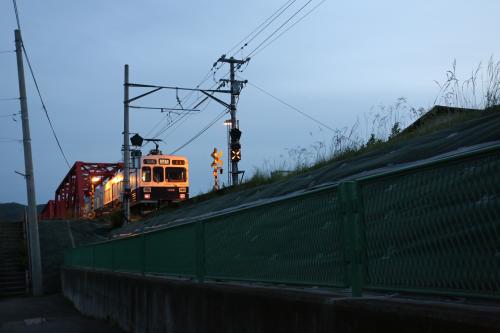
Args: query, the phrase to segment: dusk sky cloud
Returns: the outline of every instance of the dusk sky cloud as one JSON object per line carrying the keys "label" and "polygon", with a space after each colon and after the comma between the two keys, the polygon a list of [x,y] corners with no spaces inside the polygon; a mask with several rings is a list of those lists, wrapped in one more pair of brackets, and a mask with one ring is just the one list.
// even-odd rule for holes
{"label": "dusk sky cloud", "polygon": [[[131,82],[195,87],[212,66],[213,62],[256,27],[286,1],[279,1],[104,1],[18,0],[22,32],[45,102],[70,163],[75,161],[112,162],[120,160],[123,124],[123,65],[129,63]],[[306,18],[253,58],[246,69],[239,75],[334,128],[350,127],[358,119],[363,119],[374,105],[389,105],[403,95],[413,107],[431,107],[438,91],[434,80],[442,80],[455,58],[459,74],[465,79],[478,64],[500,54],[500,45],[498,41],[500,2],[493,0],[467,1],[343,1],[327,0]],[[248,84],[242,91],[237,113],[242,131],[242,160],[239,166],[249,175],[258,167],[287,156],[287,148],[308,147],[318,141],[329,144],[332,133],[267,96]],[[58,151],[31,80],[26,72],[38,204],[50,199],[68,169]],[[178,153],[189,158],[191,165],[191,194],[210,190],[212,182],[210,154],[215,147],[226,150],[226,133],[222,120]],[[0,202],[26,202],[25,183],[14,171],[24,171],[22,144],[15,142],[0,142],[2,185],[0,189]],[[221,106],[211,102],[201,113],[187,117],[181,126],[165,131],[163,153],[170,153],[191,138],[223,110]],[[15,53],[1,53],[0,58],[0,98],[18,97]],[[11,0],[2,0],[0,4],[0,51],[14,50],[15,19]],[[132,110],[131,131],[145,135],[166,125],[165,121],[150,131],[165,116],[156,110]],[[0,120],[0,138],[22,138],[20,122],[3,116]],[[175,106],[175,92],[161,92],[143,101],[140,105]],[[261,34],[261,40],[307,1],[297,0],[277,23]],[[18,112],[19,101],[0,101],[0,116]],[[257,38],[236,56],[245,56],[260,43]],[[218,79],[226,74],[228,68],[222,68],[214,79]],[[313,0],[304,11],[315,6],[321,0]],[[209,87],[214,82],[211,76],[204,86]]]}

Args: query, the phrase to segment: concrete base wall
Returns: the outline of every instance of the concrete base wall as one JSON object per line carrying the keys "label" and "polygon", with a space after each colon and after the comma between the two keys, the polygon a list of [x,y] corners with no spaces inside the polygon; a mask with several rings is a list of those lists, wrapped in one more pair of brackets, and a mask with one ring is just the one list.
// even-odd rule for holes
{"label": "concrete base wall", "polygon": [[64,268],[62,272],[63,293],[81,313],[98,318],[107,318],[129,332],[218,332],[298,332],[384,332],[395,330],[403,332],[500,332],[500,308],[493,304],[484,306],[446,302],[414,300],[391,297],[351,298],[332,292],[231,284],[221,284],[213,282],[198,283],[190,281],[126,274],[90,271]]}

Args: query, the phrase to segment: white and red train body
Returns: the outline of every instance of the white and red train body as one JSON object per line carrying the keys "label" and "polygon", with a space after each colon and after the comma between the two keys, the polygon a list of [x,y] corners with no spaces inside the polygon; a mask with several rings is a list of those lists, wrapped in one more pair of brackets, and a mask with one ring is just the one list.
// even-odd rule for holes
{"label": "white and red train body", "polygon": [[[132,168],[130,172],[130,184],[131,188],[130,197],[131,207],[138,206],[142,207],[156,205],[163,202],[181,201],[189,198],[189,165],[188,160],[184,157],[169,155],[148,155],[140,158],[140,162],[137,168]],[[105,211],[121,205],[123,198],[123,170],[119,170],[115,175],[96,186],[93,195],[93,200],[90,204],[90,210],[97,212]]]}

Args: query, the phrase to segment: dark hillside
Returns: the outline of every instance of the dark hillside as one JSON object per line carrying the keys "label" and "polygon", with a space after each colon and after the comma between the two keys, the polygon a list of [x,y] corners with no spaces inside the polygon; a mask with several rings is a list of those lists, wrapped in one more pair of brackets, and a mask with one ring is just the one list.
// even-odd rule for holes
{"label": "dark hillside", "polygon": [[[13,203],[0,203],[0,222],[7,221],[18,221],[23,220],[24,216],[24,213],[25,205],[20,204],[11,202]],[[37,211],[40,213],[43,208],[46,205],[42,204],[37,206]]]}
{"label": "dark hillside", "polygon": [[440,129],[433,128],[434,132],[428,131],[425,127],[384,144],[375,149],[371,149],[347,159],[335,161],[301,174],[268,184],[246,189],[227,191],[227,193],[216,194],[204,201],[194,198],[176,208],[169,208],[159,212],[154,216],[122,228],[115,231],[115,235],[144,230],[155,226],[181,223],[187,219],[233,207],[276,197],[298,191],[303,191],[322,184],[334,182],[349,176],[376,169],[398,165],[417,161],[463,148],[500,140],[500,114],[499,110],[489,111],[478,111],[468,114],[446,124],[440,124]]}
{"label": "dark hillside", "polygon": [[15,203],[1,203],[0,206],[0,221],[19,221],[23,219],[25,206],[21,204]]}

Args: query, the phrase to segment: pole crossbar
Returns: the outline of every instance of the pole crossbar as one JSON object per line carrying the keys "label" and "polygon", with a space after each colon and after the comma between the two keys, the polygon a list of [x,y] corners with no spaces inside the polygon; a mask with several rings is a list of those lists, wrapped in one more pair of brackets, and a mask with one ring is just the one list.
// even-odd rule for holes
{"label": "pole crossbar", "polygon": [[188,109],[180,108],[162,107],[155,107],[139,106],[135,106],[129,105],[129,108],[140,109],[141,109],[160,110],[161,112],[168,111],[178,111],[193,112],[197,112],[201,110],[199,109]]}
{"label": "pole crossbar", "polygon": [[177,90],[190,91],[196,91],[201,92],[206,91],[204,92],[223,93],[231,93],[231,91],[229,90],[208,89],[188,88],[183,87],[167,86],[153,85],[143,84],[133,83],[129,83],[126,85],[130,87],[145,88],[158,88],[158,90],[163,89]]}

